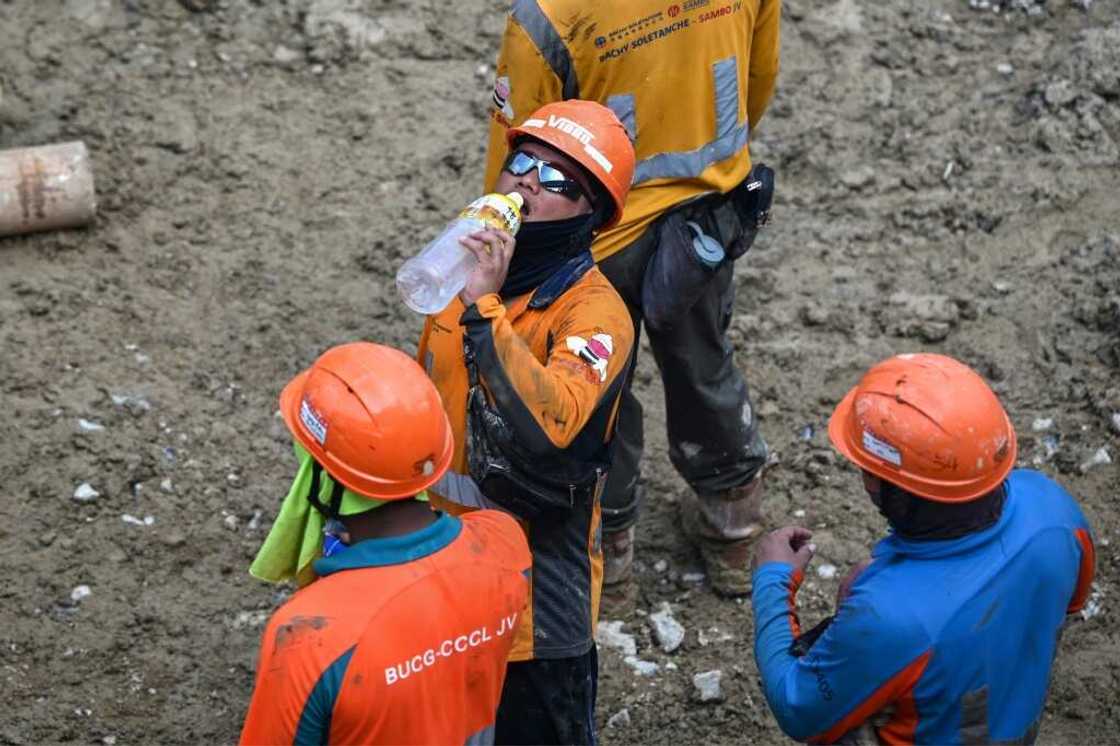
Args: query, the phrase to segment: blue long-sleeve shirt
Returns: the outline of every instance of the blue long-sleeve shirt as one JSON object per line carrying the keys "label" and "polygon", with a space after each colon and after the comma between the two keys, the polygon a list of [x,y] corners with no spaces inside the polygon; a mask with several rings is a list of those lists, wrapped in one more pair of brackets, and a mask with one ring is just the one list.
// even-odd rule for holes
{"label": "blue long-sleeve shirt", "polygon": [[1007,497],[999,522],[985,530],[953,540],[913,541],[891,534],[872,549],[872,562],[856,580],[831,625],[802,658],[791,655],[791,642],[799,633],[794,599],[801,579],[788,563],[767,563],[754,571],[752,599],[756,626],[755,652],[768,702],[784,732],[797,740],[830,743],[874,717],[879,738],[889,743],[945,743],[1031,740],[1038,727],[1060,630],[1067,614],[1081,609],[1093,576],[1094,550],[1088,524],[1072,496],[1040,472],[1016,470],[1007,479]]}

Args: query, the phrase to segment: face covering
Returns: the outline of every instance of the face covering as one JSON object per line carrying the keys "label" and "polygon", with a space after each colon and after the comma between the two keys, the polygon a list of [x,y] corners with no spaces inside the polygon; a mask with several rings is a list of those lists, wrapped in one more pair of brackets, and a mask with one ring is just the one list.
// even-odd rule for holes
{"label": "face covering", "polygon": [[880,512],[896,532],[906,539],[919,540],[940,540],[956,538],[988,528],[1000,518],[1006,494],[1004,485],[977,499],[962,503],[940,503],[915,496],[890,483],[883,481],[877,504]]}
{"label": "face covering", "polygon": [[597,213],[591,213],[561,220],[530,222],[524,222],[516,236],[516,245],[508,270],[506,280],[499,292],[503,299],[516,297],[535,289],[576,255],[589,250],[594,228],[598,224]]}

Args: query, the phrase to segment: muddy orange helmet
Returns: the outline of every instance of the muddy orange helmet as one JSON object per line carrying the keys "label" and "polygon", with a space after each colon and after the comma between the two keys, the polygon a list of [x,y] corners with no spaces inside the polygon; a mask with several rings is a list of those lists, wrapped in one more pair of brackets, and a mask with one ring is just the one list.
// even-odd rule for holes
{"label": "muddy orange helmet", "polygon": [[593,176],[609,193],[614,207],[613,215],[600,227],[604,230],[619,223],[630,187],[635,167],[635,153],[624,126],[610,109],[596,102],[581,100],[567,100],[547,104],[534,112],[521,125],[507,129],[507,143],[512,147],[515,141],[523,137],[530,137],[544,142],[577,162]]}
{"label": "muddy orange helmet", "polygon": [[453,436],[437,390],[418,363],[394,348],[363,342],[335,346],[318,358],[312,366],[287,384],[280,397],[280,411],[292,435],[334,479],[355,493],[380,500],[408,499],[434,484],[448,468],[453,454]]}
{"label": "muddy orange helmet", "polygon": [[967,502],[990,492],[1003,482],[1016,461],[1017,447],[1016,434],[998,398],[981,377],[970,368],[947,356],[926,353],[894,356],[872,367],[838,405],[831,417],[828,430],[831,442],[843,455],[859,467],[911,493],[938,502]]}

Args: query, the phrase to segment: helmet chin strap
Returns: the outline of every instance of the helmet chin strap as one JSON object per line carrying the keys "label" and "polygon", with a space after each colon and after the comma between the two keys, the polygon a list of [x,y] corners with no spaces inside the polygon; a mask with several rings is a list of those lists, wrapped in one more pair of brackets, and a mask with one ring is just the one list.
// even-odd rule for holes
{"label": "helmet chin strap", "polygon": [[307,499],[326,519],[341,520],[340,511],[344,488],[336,479],[334,482],[329,505],[323,503],[319,498],[321,475],[323,470],[319,462],[314,462],[312,466],[311,482]]}

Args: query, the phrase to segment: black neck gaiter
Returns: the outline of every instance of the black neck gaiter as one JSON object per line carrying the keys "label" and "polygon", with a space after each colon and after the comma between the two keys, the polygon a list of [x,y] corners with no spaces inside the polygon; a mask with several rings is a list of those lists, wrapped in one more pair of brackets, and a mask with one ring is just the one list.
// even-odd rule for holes
{"label": "black neck gaiter", "polygon": [[516,245],[508,270],[506,280],[498,293],[504,299],[516,297],[535,289],[575,255],[589,249],[597,216],[593,213],[560,220],[523,223],[516,236]]}
{"label": "black neck gaiter", "polygon": [[913,495],[890,483],[883,480],[877,507],[898,535],[911,540],[941,540],[957,538],[986,529],[998,521],[1001,515],[1006,495],[1005,485],[1001,485],[996,489],[977,499],[962,503],[939,503]]}

